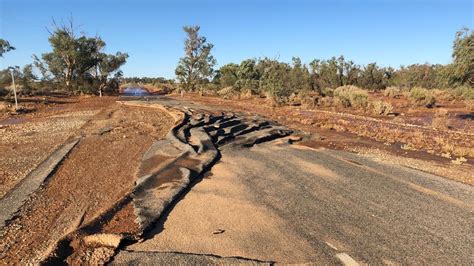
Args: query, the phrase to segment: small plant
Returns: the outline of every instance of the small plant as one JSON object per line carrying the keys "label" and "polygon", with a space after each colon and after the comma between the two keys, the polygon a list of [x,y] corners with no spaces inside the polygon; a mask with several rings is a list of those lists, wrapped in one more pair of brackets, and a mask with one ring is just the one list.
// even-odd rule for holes
{"label": "small plant", "polygon": [[406,150],[416,151],[417,150],[415,146],[409,143],[408,143],[401,145],[401,149]]}
{"label": "small plant", "polygon": [[334,96],[343,107],[349,107],[366,108],[368,104],[368,96],[367,92],[355,86],[349,85],[347,86],[343,86],[339,87],[334,90]]}
{"label": "small plant", "polygon": [[317,106],[319,101],[321,97],[319,94],[319,93],[311,91],[302,91],[298,93],[297,97],[303,106],[310,107],[310,108],[315,107]]}
{"label": "small plant", "polygon": [[374,114],[379,115],[386,115],[390,114],[393,110],[393,107],[390,103],[382,101],[376,101],[371,103],[370,104],[370,108]]}
{"label": "small plant", "polygon": [[384,90],[384,96],[386,97],[395,98],[399,98],[402,94],[401,90],[397,87],[392,86],[388,87]]}
{"label": "small plant", "polygon": [[318,104],[319,106],[328,107],[333,106],[334,102],[334,98],[330,97],[321,97],[319,100]]}
{"label": "small plant", "polygon": [[436,102],[436,100],[432,92],[424,88],[420,87],[415,87],[410,90],[408,97],[412,102],[413,103],[418,106],[424,106],[428,108],[431,108],[435,106]]}
{"label": "small plant", "polygon": [[448,112],[447,110],[442,108],[436,111],[431,123],[432,127],[439,129],[448,129]]}
{"label": "small plant", "polygon": [[467,100],[469,101],[465,101],[466,109],[469,111],[474,111],[474,100]]}
{"label": "small plant", "polygon": [[333,89],[329,87],[326,87],[321,90],[321,94],[324,96],[333,97],[334,95],[334,89]]}
{"label": "small plant", "polygon": [[467,162],[467,159],[463,157],[459,157],[456,159],[451,161],[452,163],[458,165],[462,165],[462,164]]}
{"label": "small plant", "polygon": [[249,99],[253,97],[253,95],[252,90],[248,89],[245,89],[241,91],[240,94],[240,99]]}

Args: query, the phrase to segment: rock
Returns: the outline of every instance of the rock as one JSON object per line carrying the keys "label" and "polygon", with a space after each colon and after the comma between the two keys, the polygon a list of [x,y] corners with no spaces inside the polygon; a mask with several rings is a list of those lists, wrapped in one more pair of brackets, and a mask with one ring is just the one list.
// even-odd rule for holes
{"label": "rock", "polygon": [[83,241],[86,246],[97,246],[106,247],[117,248],[119,245],[122,239],[122,235],[112,234],[97,234],[93,235],[90,235],[83,238]]}
{"label": "rock", "polygon": [[217,229],[213,231],[213,234],[221,234],[225,232],[225,230],[223,229]]}

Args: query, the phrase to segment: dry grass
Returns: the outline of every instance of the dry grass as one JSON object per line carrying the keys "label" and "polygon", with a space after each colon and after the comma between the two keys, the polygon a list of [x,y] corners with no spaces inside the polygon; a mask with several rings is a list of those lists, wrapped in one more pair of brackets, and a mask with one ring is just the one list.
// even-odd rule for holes
{"label": "dry grass", "polygon": [[448,111],[445,109],[444,108],[436,110],[435,114],[432,120],[431,125],[433,128],[442,129],[447,129],[449,128],[448,123]]}
{"label": "dry grass", "polygon": [[433,92],[421,87],[415,87],[410,90],[408,97],[413,104],[417,106],[424,106],[430,108],[434,107],[436,103],[436,99],[433,93]]}
{"label": "dry grass", "polygon": [[374,101],[376,102],[372,102],[369,104],[369,108],[372,112],[373,113],[377,115],[386,115],[390,114],[393,110],[393,106],[390,103],[382,101]]}
{"label": "dry grass", "polygon": [[340,105],[344,107],[352,107],[361,108],[365,109],[368,104],[368,95],[367,91],[361,89],[355,86],[350,85],[346,86],[337,87],[334,91],[334,96],[337,100]]}
{"label": "dry grass", "polygon": [[239,92],[238,92],[231,86],[227,87],[226,87],[218,91],[217,94],[221,97],[225,99],[235,99],[239,98]]}
{"label": "dry grass", "polygon": [[384,95],[385,97],[394,98],[399,98],[402,94],[400,88],[393,86],[389,86],[391,87],[387,87],[384,91]]}
{"label": "dry grass", "polygon": [[466,102],[465,100],[465,105],[467,110],[470,111],[474,111],[474,100],[467,100]]}

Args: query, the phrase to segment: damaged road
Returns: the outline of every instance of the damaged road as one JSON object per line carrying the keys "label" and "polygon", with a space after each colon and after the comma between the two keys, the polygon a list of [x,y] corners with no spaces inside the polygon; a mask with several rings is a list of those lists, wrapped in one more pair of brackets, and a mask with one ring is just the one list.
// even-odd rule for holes
{"label": "damaged road", "polygon": [[[471,219],[474,208],[473,187],[420,171],[350,153],[300,145],[300,140],[309,136],[263,117],[247,113],[236,113],[220,108],[163,97],[154,99],[118,102],[106,107],[82,128],[79,142],[40,188],[34,192],[4,229],[0,240],[1,262],[14,263],[85,263],[140,264],[149,263],[172,264],[249,264],[304,263],[356,265],[361,263],[382,264],[471,264],[470,247],[474,246]],[[93,153],[96,160],[86,161]]]}
{"label": "damaged road", "polygon": [[[145,231],[140,241],[126,246],[114,256],[113,262],[118,264],[144,262],[161,253],[167,263],[187,263],[186,254],[199,254],[230,258],[235,257],[248,259],[255,263],[306,263],[355,265],[365,263],[385,264],[398,263],[447,263],[470,264],[470,248],[473,244],[470,219],[474,209],[474,191],[472,187],[424,172],[346,152],[297,145],[302,132],[294,132],[277,124],[265,125],[274,122],[261,118],[257,119],[261,124],[243,114],[231,114],[210,126],[202,125],[201,115],[209,112],[208,107],[186,102],[159,100],[159,104],[194,113],[190,116],[200,119],[189,119],[176,134],[179,139],[190,144],[195,152],[218,149],[220,160],[208,160],[212,166],[202,179],[180,194],[165,212]],[[245,137],[239,138],[239,132],[255,129]],[[269,137],[268,133],[274,129],[284,133]],[[210,139],[199,137],[197,141],[192,135],[203,136],[205,131]],[[210,118],[204,115],[202,119],[208,123]],[[203,173],[199,167],[196,173]]]}

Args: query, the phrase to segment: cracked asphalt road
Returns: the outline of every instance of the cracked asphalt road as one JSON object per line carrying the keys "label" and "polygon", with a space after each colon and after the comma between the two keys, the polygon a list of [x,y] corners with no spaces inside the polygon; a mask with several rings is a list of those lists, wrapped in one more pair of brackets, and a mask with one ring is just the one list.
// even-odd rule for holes
{"label": "cracked asphalt road", "polygon": [[[288,144],[283,138],[246,148],[227,145],[220,147],[221,159],[202,180],[192,187],[146,236],[145,240],[128,246],[113,259],[115,263],[143,261],[147,255],[165,252],[169,258],[168,262],[186,262],[186,254],[199,254],[217,256],[223,260],[237,257],[255,260],[259,262],[337,264],[365,263],[376,264],[472,264],[474,189],[470,186],[452,181],[430,174],[386,162],[376,161],[351,153]],[[184,102],[175,101],[164,103],[171,105],[187,106]],[[193,104],[191,108],[209,109]]]}

